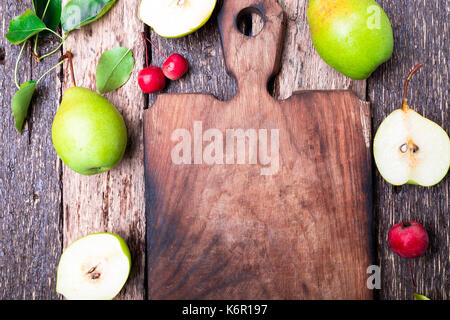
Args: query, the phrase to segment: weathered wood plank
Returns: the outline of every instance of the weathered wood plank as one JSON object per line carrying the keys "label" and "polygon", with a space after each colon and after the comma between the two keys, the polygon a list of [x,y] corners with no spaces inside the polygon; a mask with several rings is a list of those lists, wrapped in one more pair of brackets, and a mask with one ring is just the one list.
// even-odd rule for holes
{"label": "weathered wood plank", "polygon": [[[411,186],[393,187],[383,180],[377,171],[375,177],[376,218],[378,225],[379,262],[382,268],[382,288],[380,292],[380,299],[411,299],[414,292],[422,293],[434,299],[450,299],[450,248],[449,232],[450,228],[449,211],[449,180],[448,175],[439,185],[429,188]],[[375,73],[369,80],[369,96],[373,106],[374,130],[378,128],[383,119],[395,109],[401,107],[403,81],[410,69],[419,62],[424,62],[425,66],[410,82],[409,103],[416,111],[442,126],[448,133],[450,129],[449,112],[449,60],[450,45],[449,26],[449,5],[447,0],[429,1],[412,1],[404,0],[394,1],[380,0],[379,2],[388,14],[394,29],[395,47],[393,58]],[[415,220],[424,224],[430,235],[430,248],[425,256],[414,260],[414,273],[418,288],[414,288],[410,279],[409,262],[395,255],[389,248],[387,241],[388,230],[396,223],[404,220]]]}
{"label": "weathered wood plank", "polygon": [[[1,21],[0,28],[0,85],[0,104],[3,121],[0,127],[0,208],[0,282],[0,299],[58,299],[55,289],[57,263],[62,249],[62,223],[60,214],[61,196],[60,180],[61,169],[51,141],[51,126],[60,98],[60,88],[56,85],[58,74],[54,72],[47,76],[40,84],[33,100],[28,122],[22,136],[15,129],[10,104],[13,95],[17,90],[14,84],[14,65],[21,46],[13,46],[4,38],[10,21],[13,17],[21,14],[31,5],[30,1],[9,1],[0,2]],[[20,82],[35,80],[58,61],[58,53],[38,64],[31,60],[31,48],[29,44],[19,67],[19,76]],[[55,43],[40,42],[45,50],[54,47],[57,41],[55,38]]]}
{"label": "weathered wood plank", "polygon": [[[236,80],[229,76],[226,72],[225,63],[217,22],[217,14],[220,8],[220,4],[208,23],[195,33],[179,39],[165,39],[150,30],[150,38],[162,51],[167,56],[173,53],[179,53],[185,56],[189,63],[190,69],[187,75],[178,81],[170,81],[162,94],[169,93],[210,93],[221,100],[229,100],[236,94]],[[156,223],[151,217],[150,208],[146,206],[147,226],[147,247],[151,249],[149,245],[150,241],[152,225]],[[157,51],[152,48],[151,55],[151,64],[162,67],[164,60]],[[150,94],[148,106],[151,108],[156,99],[157,94]],[[152,299],[151,293],[148,291],[148,298]],[[152,272],[147,265],[147,273]],[[147,186],[148,191],[151,186]]]}
{"label": "weathered wood plank", "polygon": [[[164,55],[168,56],[173,53],[179,53],[186,57],[189,63],[190,69],[187,75],[178,81],[168,81],[168,85],[162,93],[210,93],[220,100],[228,100],[232,98],[236,91],[236,81],[226,73],[225,63],[217,24],[217,16],[220,6],[218,6],[208,23],[202,28],[196,32],[183,38],[173,39],[166,39],[159,36],[155,33],[151,31],[151,39],[161,50]],[[151,64],[161,67],[165,60],[154,48],[152,48],[151,57]],[[153,104],[157,94],[150,94],[149,107]]]}
{"label": "weathered wood plank", "polygon": [[[117,1],[113,9],[99,21],[74,32],[67,38],[74,55],[74,63],[77,85],[95,90],[95,74],[98,61],[104,51],[119,46],[133,48],[136,66],[130,81],[122,88],[105,96],[117,107],[124,117],[128,129],[129,143],[125,157],[118,167],[111,171],[97,176],[85,177],[75,173],[65,166],[63,170],[64,247],[78,238],[90,233],[107,231],[119,234],[126,240],[132,253],[133,265],[129,279],[118,299],[145,299],[144,279],[145,271],[145,227],[142,116],[146,100],[137,85],[137,74],[144,64],[144,54],[141,35],[145,26],[138,20],[138,9],[140,0]],[[69,69],[66,65],[64,72],[64,89],[71,85]]]}
{"label": "weathered wood plank", "polygon": [[[51,123],[59,97],[45,96],[55,80],[51,74],[43,83],[42,97],[34,100],[46,101],[44,105],[37,101],[33,104],[30,129],[26,129],[22,138],[16,134],[11,116],[5,116],[4,124],[1,128],[0,193],[0,205],[5,209],[0,214],[0,298],[57,298],[54,292],[56,265],[62,244],[56,228],[62,223],[58,211],[61,194],[58,184],[59,168],[52,148],[48,149]],[[413,80],[410,92],[410,101],[421,113],[440,124],[448,131],[448,53],[448,4],[443,0],[431,3],[423,1],[412,2],[404,0],[396,2],[380,0],[392,21],[396,37],[396,49],[394,59],[376,72],[369,82],[370,99],[373,104],[375,130],[385,116],[400,105],[400,86],[407,71],[421,59],[427,65]],[[412,291],[407,262],[393,255],[387,246],[387,232],[394,223],[403,219],[415,219],[424,223],[431,234],[431,250],[426,257],[415,261],[415,270],[420,292],[430,295],[433,299],[449,299],[449,262],[448,177],[438,186],[428,189],[411,186],[393,188],[382,180],[376,172],[376,216],[378,224],[379,259],[383,269],[383,285],[381,299],[410,299]],[[289,16],[282,70],[275,82],[275,96],[286,99],[294,90],[307,89],[353,88],[362,99],[365,95],[364,82],[353,84],[324,64],[316,54],[310,43],[305,14],[307,0],[278,0]],[[235,81],[225,74],[217,29],[213,21],[192,36],[176,40],[163,40],[152,34],[165,52],[184,52],[190,61],[192,70],[186,78],[170,84],[166,92],[211,92],[224,101],[235,95]],[[119,183],[96,176],[93,182],[75,177],[65,193],[65,215],[70,217],[65,225],[65,245],[80,236],[101,229],[121,233],[126,237],[135,228],[120,224],[116,209],[110,209],[109,221],[99,215],[108,216],[108,202],[118,204],[120,196],[109,185]],[[93,78],[95,62],[91,62],[89,75],[85,74],[86,64],[100,56],[103,36],[123,38],[125,34],[139,34],[140,25],[131,33],[122,31],[124,23],[114,30],[103,21],[75,34],[70,39],[76,58],[79,84],[94,88]],[[10,100],[14,92],[12,71],[19,48],[10,46],[2,36],[0,43],[0,83],[3,88],[10,88],[0,93],[1,106],[4,115],[10,115]],[[6,33],[9,20],[30,5],[29,1],[15,1],[7,0],[0,5],[2,16],[2,35]],[[143,274],[143,258],[138,258],[139,268],[135,269],[124,297],[131,298],[130,290]],[[137,239],[142,235],[139,231],[133,235],[132,252],[144,252],[143,241]],[[137,159],[141,142],[133,142],[125,162]],[[57,62],[52,58],[40,64],[33,76]],[[26,61],[20,67],[19,72],[22,76],[33,75]],[[103,34],[89,41],[79,35],[90,32]],[[122,94],[117,92],[107,96],[120,101]],[[143,229],[144,223],[140,220],[134,224]],[[140,47],[135,57],[144,56]],[[36,190],[40,196],[34,201],[33,196]],[[126,105],[115,103],[122,111]],[[72,179],[66,169],[65,179]],[[137,1],[125,1],[134,3],[132,7],[137,8]],[[135,217],[125,217],[126,220],[135,221]],[[414,91],[414,87],[428,89]],[[134,201],[141,201],[135,193]],[[79,227],[79,221],[84,221],[84,226]],[[138,123],[136,132],[142,132]],[[81,191],[76,185],[84,186]],[[104,25],[100,31],[98,25]]]}

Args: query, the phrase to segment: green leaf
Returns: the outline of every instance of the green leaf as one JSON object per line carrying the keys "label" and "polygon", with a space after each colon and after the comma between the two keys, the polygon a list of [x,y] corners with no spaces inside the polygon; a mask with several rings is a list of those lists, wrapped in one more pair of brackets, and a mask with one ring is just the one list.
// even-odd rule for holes
{"label": "green leaf", "polygon": [[109,11],[116,2],[116,0],[70,0],[66,5],[63,10],[61,20],[62,27],[65,33],[81,27],[85,25],[96,21]]}
{"label": "green leaf", "polygon": [[[45,11],[45,14],[43,21],[50,30],[56,31],[60,22],[61,18],[62,10],[62,0],[33,0],[33,5],[35,12],[38,17],[42,19],[44,12]],[[46,12],[45,10],[46,6],[47,8]],[[48,2],[48,8],[47,4]]]}
{"label": "green leaf", "polygon": [[129,79],[133,70],[135,63],[132,52],[129,48],[118,47],[103,53],[98,64],[96,74],[96,85],[98,90],[101,94],[109,92],[117,89],[124,85]]}
{"label": "green leaf", "polygon": [[6,37],[12,44],[19,44],[28,39],[34,35],[46,29],[46,26],[32,10],[26,9],[25,13],[20,16],[16,17],[10,22],[8,34],[7,32]]}
{"label": "green leaf", "polygon": [[415,300],[432,300],[427,297],[426,296],[414,293]]}
{"label": "green leaf", "polygon": [[28,81],[21,85],[19,91],[17,91],[12,100],[12,110],[15,121],[15,126],[19,133],[22,133],[23,126],[28,113],[28,111],[32,97],[35,91],[36,85],[37,87],[37,82],[33,81]]}

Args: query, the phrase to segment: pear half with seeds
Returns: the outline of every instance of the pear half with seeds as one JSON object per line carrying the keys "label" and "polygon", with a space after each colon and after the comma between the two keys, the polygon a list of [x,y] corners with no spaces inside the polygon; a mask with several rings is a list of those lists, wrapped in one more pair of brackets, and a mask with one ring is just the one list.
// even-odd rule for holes
{"label": "pear half with seeds", "polygon": [[109,233],[98,233],[86,236],[74,242],[66,249],[62,255],[58,266],[57,277],[57,292],[63,295],[67,300],[111,300],[119,293],[126,282],[130,272],[131,264],[131,258],[129,249],[126,243],[120,236]]}
{"label": "pear half with seeds", "polygon": [[440,182],[446,175],[449,169],[450,163],[450,140],[448,134],[438,125],[432,121],[420,115],[408,106],[406,96],[409,81],[414,73],[423,66],[419,64],[409,74],[404,87],[404,92],[403,107],[391,113],[381,124],[374,139],[374,156],[377,168],[384,179],[388,182],[394,185],[413,184],[424,186],[433,186]]}

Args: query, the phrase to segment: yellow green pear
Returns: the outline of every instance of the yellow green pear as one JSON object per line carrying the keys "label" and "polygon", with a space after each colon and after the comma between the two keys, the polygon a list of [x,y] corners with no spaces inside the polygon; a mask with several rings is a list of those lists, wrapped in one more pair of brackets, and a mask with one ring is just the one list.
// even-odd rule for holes
{"label": "yellow green pear", "polygon": [[107,171],[115,167],[121,160],[125,152],[127,141],[127,129],[122,116],[118,111],[107,99],[92,91],[81,87],[72,87],[66,91],[55,117],[52,128],[52,138],[54,147],[58,155],[66,165],[76,172],[85,175],[92,175]]}
{"label": "yellow green pear", "polygon": [[311,36],[314,47],[325,62],[338,71],[351,78],[360,80],[368,78],[378,66],[392,57],[394,42],[393,33],[390,21],[383,9],[373,0],[309,0],[307,10],[307,17],[310,28]]}

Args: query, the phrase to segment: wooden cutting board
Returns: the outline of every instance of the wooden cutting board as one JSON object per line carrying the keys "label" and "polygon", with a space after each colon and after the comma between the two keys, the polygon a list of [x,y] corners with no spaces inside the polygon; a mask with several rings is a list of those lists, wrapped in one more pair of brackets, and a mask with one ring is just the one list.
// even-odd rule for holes
{"label": "wooden cutting board", "polygon": [[[284,14],[275,1],[227,0],[218,16],[228,71],[237,78],[240,87],[232,101],[222,102],[207,94],[160,95],[153,107],[144,113],[147,224],[148,228],[148,283],[150,299],[372,299],[372,292],[367,289],[367,268],[371,263],[370,234],[371,198],[370,115],[368,103],[360,101],[351,91],[325,91],[301,92],[284,101],[276,101],[268,93],[267,82],[278,71],[285,25]],[[243,8],[261,13],[265,24],[262,31],[256,37],[247,37],[237,30],[236,18]]]}

